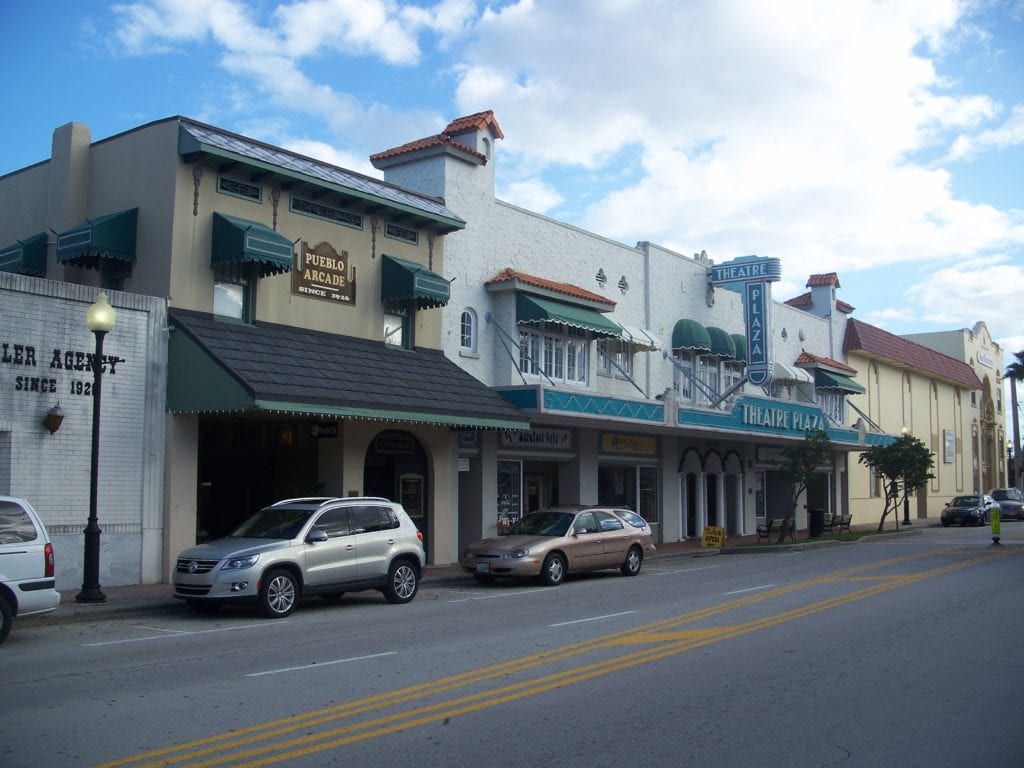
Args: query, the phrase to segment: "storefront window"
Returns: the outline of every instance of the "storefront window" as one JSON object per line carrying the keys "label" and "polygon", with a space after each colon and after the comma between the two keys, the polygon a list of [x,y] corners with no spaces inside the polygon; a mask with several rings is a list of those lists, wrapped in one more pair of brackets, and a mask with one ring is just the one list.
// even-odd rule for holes
{"label": "storefront window", "polygon": [[598,505],[623,506],[638,512],[650,523],[656,523],[658,519],[658,468],[649,466],[619,465],[601,465],[598,470]]}
{"label": "storefront window", "polygon": [[499,535],[504,534],[522,515],[522,463],[518,461],[499,461],[497,468],[498,475],[497,482],[497,531]]}
{"label": "storefront window", "polygon": [[587,384],[588,352],[589,341],[571,333],[565,335],[523,330],[520,333],[520,368],[525,376],[538,376],[543,375],[557,383]]}

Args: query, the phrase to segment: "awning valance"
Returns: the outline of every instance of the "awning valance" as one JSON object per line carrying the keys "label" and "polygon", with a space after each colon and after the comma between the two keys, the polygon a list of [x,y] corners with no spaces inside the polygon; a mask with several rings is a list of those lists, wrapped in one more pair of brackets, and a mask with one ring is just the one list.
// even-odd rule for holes
{"label": "awning valance", "polygon": [[597,311],[574,305],[527,294],[520,293],[516,295],[517,303],[517,323],[537,323],[550,322],[578,328],[592,332],[597,336],[615,338],[620,337],[622,331],[619,325],[613,322]]}
{"label": "awning valance", "polygon": [[382,265],[382,278],[381,299],[384,304],[403,304],[410,301],[414,302],[419,310],[446,306],[450,298],[450,284],[444,277],[417,263],[383,254]]}
{"label": "awning valance", "polygon": [[734,341],[729,333],[722,329],[714,326],[710,326],[706,328],[711,342],[711,349],[710,354],[726,359],[732,360],[737,358]]}
{"label": "awning valance", "polygon": [[815,380],[809,371],[798,367],[784,364],[776,360],[773,369],[773,379],[778,380],[790,381],[800,383],[809,383]]}
{"label": "awning valance", "polygon": [[815,369],[814,373],[815,381],[815,385],[817,389],[826,389],[837,390],[853,394],[862,394],[866,391],[864,387],[859,384],[849,377],[839,374],[833,373],[820,369]]}
{"label": "awning valance", "polygon": [[674,326],[672,337],[672,350],[682,349],[708,353],[712,350],[711,338],[706,328],[695,320],[687,319],[680,319]]}
{"label": "awning valance", "polygon": [[47,247],[47,236],[45,232],[20,241],[13,245],[0,250],[0,271],[41,277],[45,277],[46,271]]}
{"label": "awning valance", "polygon": [[622,330],[620,336],[621,340],[637,348],[648,350],[657,350],[661,348],[661,342],[656,337],[652,331],[640,327],[618,323]]}
{"label": "awning valance", "polygon": [[214,212],[211,257],[211,266],[250,262],[259,264],[260,277],[289,272],[293,262],[293,243],[280,233],[262,224],[237,217]]}
{"label": "awning valance", "polygon": [[136,260],[136,242],[138,207],[100,217],[58,235],[56,253],[57,263],[90,268],[99,268],[100,259],[124,262],[128,264],[134,264]]}

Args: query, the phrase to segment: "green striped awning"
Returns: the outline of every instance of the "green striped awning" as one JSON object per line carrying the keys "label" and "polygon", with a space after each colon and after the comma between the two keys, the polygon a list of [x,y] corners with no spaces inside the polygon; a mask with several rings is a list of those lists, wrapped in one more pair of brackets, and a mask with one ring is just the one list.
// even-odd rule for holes
{"label": "green striped awning", "polygon": [[402,304],[413,301],[419,310],[446,306],[450,298],[450,285],[447,279],[419,264],[384,254],[382,261],[381,301],[386,304]]}
{"label": "green striped awning", "polygon": [[815,369],[814,373],[816,389],[837,390],[853,394],[862,394],[866,391],[864,387],[859,384],[849,377],[839,374],[833,373],[820,369]]}
{"label": "green striped awning", "polygon": [[9,272],[40,277],[45,277],[47,256],[47,233],[42,233],[18,242],[13,245],[0,250],[0,272]]}
{"label": "green striped awning", "polygon": [[57,263],[90,268],[98,268],[101,259],[134,264],[136,260],[136,242],[138,207],[99,217],[58,235],[56,253]]}
{"label": "green striped awning", "polygon": [[214,211],[213,220],[211,263],[213,267],[227,264],[244,263],[258,263],[261,277],[290,272],[293,260],[293,243],[280,233],[260,223],[220,213]]}
{"label": "green striped awning", "polygon": [[672,350],[684,349],[707,353],[711,352],[712,346],[710,335],[705,327],[697,321],[689,319],[681,319],[675,324],[672,335]]}
{"label": "green striped awning", "polygon": [[623,333],[621,327],[597,311],[575,305],[531,295],[520,293],[516,296],[517,323],[524,324],[550,322],[577,328],[589,331],[600,337],[617,338]]}

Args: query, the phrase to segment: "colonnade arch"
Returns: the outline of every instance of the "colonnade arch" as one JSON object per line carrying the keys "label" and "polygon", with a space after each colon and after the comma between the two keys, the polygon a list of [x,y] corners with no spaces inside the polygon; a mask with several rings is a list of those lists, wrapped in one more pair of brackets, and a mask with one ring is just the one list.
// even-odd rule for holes
{"label": "colonnade arch", "polygon": [[745,479],[742,457],[735,449],[723,453],[715,448],[702,452],[692,446],[684,451],[679,464],[680,486],[680,538],[698,538],[702,536],[705,527],[711,525],[725,528],[727,534],[742,535],[746,534],[745,493]]}

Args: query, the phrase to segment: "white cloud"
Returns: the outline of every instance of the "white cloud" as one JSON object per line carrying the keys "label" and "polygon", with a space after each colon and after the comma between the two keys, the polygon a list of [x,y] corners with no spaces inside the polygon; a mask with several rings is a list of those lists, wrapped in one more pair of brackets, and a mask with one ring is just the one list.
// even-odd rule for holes
{"label": "white cloud", "polygon": [[538,179],[529,180],[510,183],[501,190],[498,195],[502,200],[534,212],[545,214],[564,202],[564,198],[557,190]]}

